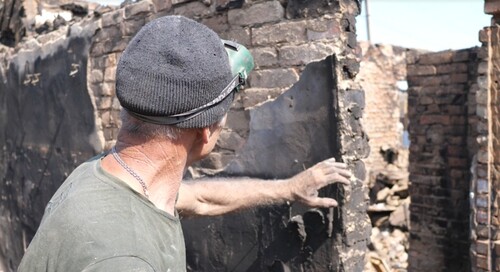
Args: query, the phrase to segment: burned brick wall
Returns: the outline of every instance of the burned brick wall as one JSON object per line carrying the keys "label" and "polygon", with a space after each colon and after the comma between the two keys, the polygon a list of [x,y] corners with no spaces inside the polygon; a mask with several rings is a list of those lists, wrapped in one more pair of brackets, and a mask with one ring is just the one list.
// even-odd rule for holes
{"label": "burned brick wall", "polygon": [[[371,151],[367,159],[364,160],[367,166],[368,173],[375,175],[379,172],[385,169],[388,164],[395,163],[399,155],[403,157],[407,157],[407,152],[404,150],[408,148],[404,141],[404,132],[407,128],[407,96],[406,89],[401,89],[400,83],[405,83],[407,76],[407,60],[420,53],[419,50],[404,48],[396,46],[380,44],[375,45],[364,42],[360,43],[362,57],[360,64],[360,72],[356,79],[361,85],[365,93],[366,100],[365,117],[363,120],[363,126],[370,139],[369,143]],[[395,155],[390,153],[395,151]],[[407,162],[407,158],[402,159]]]}
{"label": "burned brick wall", "polygon": [[[345,210],[323,209],[309,210],[298,205],[256,209],[248,212],[212,219],[197,219],[185,221],[188,251],[197,255],[188,254],[192,271],[281,271],[286,268],[295,271],[361,271],[364,264],[363,258],[370,226],[365,213],[365,197],[360,179],[347,192],[336,188],[328,188],[321,193],[339,198]],[[333,71],[333,58],[307,65],[298,82],[289,90],[275,100],[251,111],[250,134],[244,148],[223,172],[231,175],[260,176],[269,178],[286,177],[298,172],[318,161],[328,157],[342,158],[339,154],[339,145],[334,142],[327,143],[338,136],[338,127],[331,122],[337,114],[331,104],[324,101],[334,101],[338,99],[328,91],[334,86],[335,82],[331,76]],[[350,90],[348,96],[352,107],[357,107],[362,101],[362,93]],[[355,169],[357,177],[363,177],[363,163],[358,162]],[[222,249],[223,254],[213,254],[211,245]],[[230,235],[231,239],[221,239],[221,233]],[[293,117],[301,112],[302,119],[298,120]],[[338,231],[343,229],[345,237]],[[317,146],[318,141],[325,143]],[[236,228],[233,222],[239,222]]]}
{"label": "burned brick wall", "polygon": [[363,126],[369,136],[370,154],[366,160],[367,176],[365,182],[369,188],[370,204],[367,211],[372,224],[372,230],[368,265],[365,271],[377,271],[383,263],[390,269],[405,271],[408,265],[409,207],[410,200],[408,190],[409,185],[408,172],[408,142],[405,138],[405,131],[407,127],[407,94],[405,86],[407,75],[407,60],[415,57],[421,50],[405,48],[384,44],[372,44],[361,42],[360,46],[362,54],[359,73],[356,78],[360,83],[365,92],[366,102]]}
{"label": "burned brick wall", "polygon": [[478,58],[479,48],[421,54],[408,62],[409,99],[410,139],[410,187],[411,203],[410,207],[411,217],[409,269],[413,271],[469,271],[470,267],[469,249],[470,245],[469,215],[471,210],[469,204],[470,172],[472,157],[478,149],[475,144],[477,119],[476,114],[476,102],[477,74],[479,62]]}
{"label": "burned brick wall", "polygon": [[86,86],[88,53],[93,31],[92,27],[74,26],[52,34],[51,38],[45,37],[31,41],[13,50],[3,48],[0,57],[2,64],[0,71],[0,142],[2,146],[0,153],[0,238],[0,271],[11,271],[15,269],[26,247],[33,236],[42,217],[45,205],[62,182],[77,165],[100,151],[100,144],[96,144],[95,119],[92,103]]}
{"label": "burned brick wall", "polygon": [[[355,17],[359,12],[359,2],[355,0],[316,1],[188,1],[184,0],[160,1],[152,0],[129,4],[117,9],[101,7],[81,21],[48,34],[36,35],[22,43],[19,47],[40,43],[40,51],[31,52],[34,60],[40,60],[48,45],[59,39],[66,41],[49,56],[71,60],[73,51],[69,41],[80,29],[82,38],[79,50],[81,60],[62,65],[74,83],[61,82],[52,88],[55,98],[78,99],[81,103],[61,111],[57,117],[71,120],[57,123],[58,118],[47,118],[50,126],[61,123],[58,127],[72,137],[57,136],[70,143],[59,147],[56,143],[44,149],[50,151],[42,156],[46,165],[55,165],[57,156],[70,158],[61,175],[47,174],[41,185],[34,184],[9,165],[10,161],[24,162],[24,172],[36,171],[34,165],[40,162],[40,158],[29,154],[3,153],[0,170],[4,178],[3,187],[12,186],[28,197],[15,200],[24,206],[32,199],[40,198],[33,220],[20,223],[18,233],[1,227],[1,236],[16,250],[3,258],[7,271],[15,269],[22,253],[38,224],[42,210],[50,195],[77,164],[94,154],[107,150],[113,145],[120,125],[118,116],[120,107],[115,95],[115,76],[117,60],[129,41],[145,23],[157,17],[172,14],[185,15],[209,26],[223,38],[235,40],[247,46],[255,57],[256,69],[250,76],[248,88],[238,95],[215,151],[210,157],[191,168],[189,172],[192,177],[211,175],[249,175],[269,179],[290,176],[331,155],[349,164],[358,179],[349,188],[329,187],[322,194],[341,199],[339,208],[328,210],[311,210],[295,205],[251,210],[245,213],[193,221],[183,220],[190,270],[207,271],[286,269],[312,271],[360,271],[364,264],[364,255],[370,228],[366,212],[365,188],[363,184],[365,169],[361,160],[369,154],[367,139],[361,124],[364,106],[364,92],[354,80],[360,66],[356,53]],[[4,100],[16,93],[23,81],[5,76],[11,73],[24,80],[25,74],[10,67],[11,63],[22,51],[6,50],[0,52],[2,56],[9,54],[2,65],[2,86],[0,98]],[[6,205],[0,218],[0,226],[19,221],[25,215]],[[12,127],[26,139],[39,133],[36,129]],[[25,73],[36,73],[43,66],[37,61]],[[12,191],[5,203],[13,203],[19,191]],[[44,70],[41,77],[49,79],[57,75]],[[33,104],[31,111],[46,111],[45,107]],[[11,115],[20,113],[21,107],[14,103]],[[31,115],[22,115],[22,122],[33,122]],[[40,94],[48,94],[45,84],[40,86]],[[8,114],[0,123],[5,126],[9,123]],[[30,92],[22,98],[38,99]],[[81,122],[84,126],[83,132],[74,127]],[[45,185],[44,197],[40,196]],[[208,234],[200,238],[199,233]]]}
{"label": "burned brick wall", "polygon": [[[489,217],[491,229],[490,236],[490,248],[493,248],[491,256],[492,271],[500,271],[500,209],[499,205],[500,201],[500,115],[500,69],[499,65],[500,55],[500,28],[496,27],[491,27],[488,31],[488,41],[487,45],[489,50],[488,57],[489,68],[488,73],[489,77],[488,92],[488,103],[486,108],[489,109],[488,123],[489,127],[488,144],[488,178],[490,186],[490,217]],[[478,160],[481,153],[479,151]]]}
{"label": "burned brick wall", "polygon": [[[471,253],[472,271],[500,271],[500,245],[499,240],[500,226],[498,200],[500,173],[499,175],[500,164],[499,145],[500,125],[499,121],[500,113],[499,107],[500,103],[498,79],[500,72],[498,65],[500,54],[500,31],[498,27],[494,26],[483,29],[480,33],[480,40],[483,44],[480,53],[480,63],[477,70],[478,77],[476,84],[476,112],[478,123],[476,128],[478,149],[474,154],[471,170],[472,174],[471,193],[470,191],[472,213],[471,214],[471,224],[472,240]],[[486,3],[485,10],[492,13],[491,7]]]}

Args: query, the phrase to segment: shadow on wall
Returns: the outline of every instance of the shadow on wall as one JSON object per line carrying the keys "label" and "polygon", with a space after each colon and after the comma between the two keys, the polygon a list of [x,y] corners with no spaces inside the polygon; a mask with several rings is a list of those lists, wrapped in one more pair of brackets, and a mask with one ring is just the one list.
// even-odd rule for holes
{"label": "shadow on wall", "polygon": [[[333,240],[328,237],[336,237],[332,230],[339,230],[332,226],[333,210],[307,210],[303,207],[283,205],[271,208],[254,209],[246,212],[213,218],[187,219],[183,220],[187,250],[187,261],[190,270],[195,271],[275,271],[297,270],[328,264],[335,266]],[[274,100],[252,109],[250,113],[250,132],[247,142],[220,175],[227,175],[261,177],[269,179],[289,177],[328,157],[338,157],[336,122],[335,111],[337,107],[334,86],[334,77],[332,56],[322,61],[309,64],[304,70],[300,79],[292,88]],[[337,198],[341,192],[335,185],[323,190],[322,194]],[[316,267],[321,270],[328,267]]]}

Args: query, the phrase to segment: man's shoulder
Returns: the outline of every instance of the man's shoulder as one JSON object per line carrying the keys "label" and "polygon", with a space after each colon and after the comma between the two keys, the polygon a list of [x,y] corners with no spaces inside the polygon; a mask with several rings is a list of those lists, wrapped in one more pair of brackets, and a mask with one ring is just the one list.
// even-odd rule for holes
{"label": "man's shoulder", "polygon": [[[130,242],[132,246],[138,242],[133,240],[141,236],[140,233],[152,228],[166,229],[171,228],[180,228],[179,218],[170,217],[158,209],[149,201],[138,194],[124,183],[106,174],[99,168],[98,161],[93,159],[84,163],[72,173],[53,197],[48,204],[38,232],[53,233],[57,236],[57,240],[80,241],[102,241],[107,244],[117,243],[117,247],[128,247]],[[166,233],[154,231],[160,235],[166,235]],[[146,236],[151,237],[151,233]]]}
{"label": "man's shoulder", "polygon": [[[76,194],[63,200],[56,209],[46,216],[28,250],[31,256],[30,260],[36,262],[43,260],[73,269],[63,271],[79,271],[88,266],[91,271],[121,271],[119,270],[104,270],[100,268],[110,266],[115,261],[132,261],[137,264],[155,267],[156,271],[165,265],[160,250],[167,247],[163,243],[179,244],[181,241],[174,242],[175,239],[182,238],[181,226],[174,223],[170,225],[163,220],[159,219],[160,215],[152,213],[139,201],[124,194],[102,194],[96,192],[93,196],[87,191],[85,196]],[[177,232],[168,232],[168,228],[177,229]],[[125,258],[110,259],[120,256]]]}
{"label": "man's shoulder", "polygon": [[[167,256],[184,256],[183,251],[178,253],[164,252],[164,248],[169,248],[167,244],[177,245],[183,249],[182,232],[178,218],[170,218],[154,207],[152,203],[137,194],[131,189],[99,170],[98,161],[90,160],[79,167],[71,174],[51,200],[47,207],[43,220],[27,252],[27,262],[37,265],[41,262],[51,263],[73,268],[65,271],[79,271],[91,264],[117,256],[130,256],[145,260],[153,266],[158,271],[163,271],[162,267],[168,264],[163,254]],[[109,265],[106,261],[99,265]]]}

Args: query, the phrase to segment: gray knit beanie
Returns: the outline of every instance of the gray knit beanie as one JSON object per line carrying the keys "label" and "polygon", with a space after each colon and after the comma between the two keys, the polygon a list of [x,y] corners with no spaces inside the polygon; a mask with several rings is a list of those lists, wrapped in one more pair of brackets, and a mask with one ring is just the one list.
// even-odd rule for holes
{"label": "gray knit beanie", "polygon": [[160,124],[169,124],[182,128],[200,128],[207,127],[221,119],[229,109],[235,96],[233,92],[220,102],[188,116],[179,118],[173,122],[170,116],[189,112],[210,102],[217,98],[233,78],[228,57],[223,44],[218,35],[207,27],[190,19],[180,16],[166,16],[154,20],[144,26],[132,40],[123,53],[117,66],[116,81],[116,93],[122,107],[134,116],[145,121]]}

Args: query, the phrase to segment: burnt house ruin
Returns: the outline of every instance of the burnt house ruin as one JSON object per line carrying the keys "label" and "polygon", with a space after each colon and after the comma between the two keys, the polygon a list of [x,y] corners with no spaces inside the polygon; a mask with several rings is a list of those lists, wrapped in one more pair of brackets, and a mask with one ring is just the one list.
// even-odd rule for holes
{"label": "burnt house ruin", "polygon": [[[358,180],[346,189],[334,185],[320,193],[342,200],[336,209],[311,209],[295,204],[255,209],[219,217],[183,220],[189,271],[363,271],[371,264],[367,255],[372,225],[376,219],[408,232],[409,247],[405,247],[400,261],[409,263],[401,270],[418,271],[500,271],[500,247],[497,192],[500,136],[498,85],[499,30],[496,25],[500,12],[500,0],[485,0],[485,12],[493,16],[493,25],[477,31],[483,46],[469,49],[429,52],[392,46],[357,43],[356,19],[362,4],[357,0],[246,0],[155,0],[127,1],[117,8],[85,2],[3,0],[0,5],[0,163],[0,271],[14,271],[36,230],[47,202],[72,169],[85,160],[112,147],[120,124],[119,116],[120,106],[115,96],[115,74],[117,61],[128,42],[145,23],[160,16],[178,14],[192,18],[210,27],[223,38],[237,41],[251,49],[257,67],[250,77],[248,87],[238,94],[216,149],[208,158],[191,168],[186,178],[219,175],[243,175],[271,179],[290,176],[330,156],[348,164]],[[409,149],[402,138],[406,131],[409,136]],[[401,91],[400,82],[407,82],[408,88]]]}
{"label": "burnt house ruin", "polygon": [[[364,103],[363,92],[354,79],[359,70],[355,29],[355,17],[361,9],[358,1],[170,1],[139,1],[114,8],[80,3],[60,3],[61,10],[54,9],[54,3],[43,3],[32,9],[51,8],[52,17],[45,21],[35,12],[34,20],[23,16],[24,24],[6,24],[5,31],[16,34],[1,36],[10,41],[0,51],[2,62],[0,85],[2,106],[1,126],[3,131],[0,141],[3,145],[0,170],[3,182],[1,188],[0,257],[3,271],[14,271],[42,216],[44,207],[55,190],[74,167],[91,156],[109,149],[113,144],[119,125],[119,104],[114,96],[116,63],[131,37],[148,21],[159,16],[174,14],[184,15],[204,23],[226,39],[233,39],[247,46],[255,57],[256,68],[249,78],[249,86],[240,94],[235,102],[215,152],[188,172],[191,178],[209,175],[244,175],[269,179],[290,176],[328,157],[348,162],[358,179],[348,190],[334,186],[321,193],[333,196],[346,196],[338,209],[312,210],[295,205],[262,208],[221,217],[183,220],[190,271],[258,271],[288,269],[301,269],[358,271],[363,268],[365,252],[371,227],[366,211],[363,158],[368,154],[367,138],[360,124]],[[13,21],[31,7],[24,1],[6,1],[2,9],[3,17]]]}

